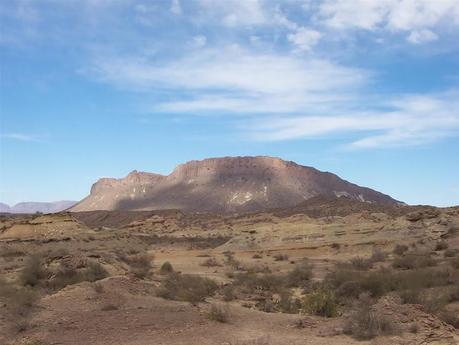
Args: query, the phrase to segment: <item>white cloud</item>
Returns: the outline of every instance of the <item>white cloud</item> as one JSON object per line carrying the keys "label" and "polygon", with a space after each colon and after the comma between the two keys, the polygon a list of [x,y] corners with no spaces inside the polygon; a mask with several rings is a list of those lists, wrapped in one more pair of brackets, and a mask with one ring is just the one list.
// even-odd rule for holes
{"label": "white cloud", "polygon": [[207,42],[207,40],[206,36],[200,35],[193,37],[193,43],[195,47],[200,48],[205,46]]}
{"label": "white cloud", "polygon": [[321,37],[321,33],[315,30],[309,29],[304,27],[300,27],[295,33],[287,34],[287,39],[296,46],[298,50],[307,51],[311,50],[313,46],[317,44]]}
{"label": "white cloud", "polygon": [[266,23],[267,17],[263,8],[261,0],[246,0],[242,1],[238,0],[227,0],[223,1],[217,0],[199,0],[198,2],[207,19],[219,22],[228,27],[249,26],[254,25],[258,25]]}
{"label": "white cloud", "polygon": [[350,1],[345,0],[326,0],[321,3],[318,15],[322,22],[331,28],[340,29],[363,29],[372,31],[379,30],[385,30],[389,32],[411,32],[409,41],[413,43],[420,43],[432,41],[439,37],[433,30],[442,25],[459,25],[459,1],[455,0],[357,0]]}
{"label": "white cloud", "polygon": [[415,44],[428,43],[426,42],[434,41],[438,39],[438,37],[436,34],[429,30],[413,30],[407,38],[408,41]]}
{"label": "white cloud", "polygon": [[259,140],[283,140],[303,138],[315,138],[332,134],[352,134],[359,137],[349,144],[350,148],[358,149],[420,144],[437,140],[444,137],[459,134],[459,91],[451,91],[443,94],[433,95],[413,95],[401,97],[385,105],[391,109],[384,111],[369,111],[365,113],[355,111],[344,115],[336,112],[332,115],[283,117],[268,121],[263,125],[252,125],[251,133]]}
{"label": "white cloud", "polygon": [[170,101],[159,105],[161,110],[187,112],[206,112],[219,110],[227,113],[254,112],[295,112],[307,106],[321,107],[324,103],[343,102],[352,97],[355,89],[365,84],[371,74],[367,71],[338,65],[326,60],[312,59],[302,59],[286,55],[254,53],[235,46],[219,49],[208,49],[193,53],[182,59],[162,64],[155,64],[152,60],[134,58],[102,57],[98,60],[92,72],[100,79],[117,85],[124,88],[139,89],[150,91],[161,89],[179,90],[183,93],[189,91],[191,97]]}
{"label": "white cloud", "polygon": [[4,134],[0,134],[0,138],[10,139],[14,140],[30,142],[31,141],[38,141],[37,137],[33,135],[21,133],[6,133]]}
{"label": "white cloud", "polygon": [[172,0],[170,9],[173,14],[176,15],[180,15],[182,14],[182,10],[181,5],[179,1],[180,0]]}

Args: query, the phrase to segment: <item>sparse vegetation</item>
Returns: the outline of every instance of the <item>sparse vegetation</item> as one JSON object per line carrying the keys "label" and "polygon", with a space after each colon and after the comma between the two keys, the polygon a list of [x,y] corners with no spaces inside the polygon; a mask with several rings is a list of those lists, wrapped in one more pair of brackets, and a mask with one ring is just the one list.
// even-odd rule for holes
{"label": "sparse vegetation", "polygon": [[407,245],[402,245],[398,244],[394,247],[393,252],[393,253],[400,256],[407,252],[409,248],[408,247]]}
{"label": "sparse vegetation", "polygon": [[208,267],[218,267],[222,266],[215,257],[209,257],[209,258],[205,260],[205,261],[201,263],[201,266]]}
{"label": "sparse vegetation", "polygon": [[150,272],[152,268],[152,257],[147,254],[137,254],[126,257],[125,260],[128,264],[131,272],[134,276],[140,279],[143,279],[149,276]]}
{"label": "sparse vegetation", "polygon": [[398,329],[395,322],[374,308],[366,301],[361,303],[355,312],[347,319],[344,331],[348,334],[359,340],[364,340],[371,339],[377,336],[384,335],[391,335],[399,333]]}
{"label": "sparse vegetation", "polygon": [[203,278],[198,276],[186,274],[172,273],[167,276],[160,286],[157,292],[158,296],[168,299],[186,301],[194,303],[202,301],[207,297],[214,294],[218,287],[216,283],[212,280],[207,278]]}
{"label": "sparse vegetation", "polygon": [[334,291],[325,289],[320,289],[309,294],[304,298],[302,307],[306,311],[312,314],[324,317],[333,317],[337,316],[337,308],[338,306]]}
{"label": "sparse vegetation", "polygon": [[373,251],[371,256],[369,260],[373,263],[382,262],[384,262],[387,258],[387,253],[378,248],[375,248]]}
{"label": "sparse vegetation", "polygon": [[290,258],[289,257],[288,255],[279,253],[280,254],[275,254],[273,257],[275,261],[286,261]]}
{"label": "sparse vegetation", "polygon": [[208,313],[208,317],[210,320],[222,323],[226,323],[229,321],[230,315],[229,308],[227,305],[213,304],[212,304]]}
{"label": "sparse vegetation", "polygon": [[20,283],[25,286],[35,286],[39,284],[43,279],[47,278],[47,272],[44,266],[44,257],[40,254],[33,254],[26,258],[24,266],[20,273],[19,278]]}
{"label": "sparse vegetation", "polygon": [[439,251],[446,250],[448,247],[448,243],[445,241],[440,241],[438,242],[437,242],[435,247],[435,251]]}
{"label": "sparse vegetation", "polygon": [[47,284],[54,290],[59,290],[69,285],[76,284],[85,281],[94,282],[105,278],[109,275],[101,264],[95,261],[89,261],[84,269],[78,270],[72,266],[68,266],[62,263],[60,265],[57,271],[52,279]]}
{"label": "sparse vegetation", "polygon": [[371,267],[372,269],[373,262],[370,260],[360,257],[355,257],[350,260],[350,264],[354,269],[361,270],[369,270]]}
{"label": "sparse vegetation", "polygon": [[407,254],[407,255],[395,258],[392,264],[393,268],[406,269],[410,269],[428,267],[435,266],[436,262],[430,255],[424,254],[419,255],[417,254]]}
{"label": "sparse vegetation", "polygon": [[163,263],[160,269],[160,274],[164,275],[172,273],[174,270],[172,264],[168,261],[167,261]]}

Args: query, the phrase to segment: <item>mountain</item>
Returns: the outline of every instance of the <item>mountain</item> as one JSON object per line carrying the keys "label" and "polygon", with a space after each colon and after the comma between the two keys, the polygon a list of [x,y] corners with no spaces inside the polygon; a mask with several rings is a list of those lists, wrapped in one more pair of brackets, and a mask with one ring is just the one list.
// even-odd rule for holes
{"label": "mountain", "polygon": [[54,213],[62,211],[67,209],[73,206],[78,202],[75,201],[59,201],[55,202],[22,202],[17,204],[12,207],[4,203],[0,203],[0,213],[38,213],[36,212],[45,213]]}
{"label": "mountain", "polygon": [[213,158],[197,161],[191,161],[176,167],[172,173],[166,176],[152,173],[133,171],[124,178],[119,179],[109,178],[102,178],[93,185],[89,195],[69,210],[75,212],[97,210],[137,210],[178,209],[186,211],[211,212],[235,212],[258,211],[267,209],[294,206],[315,196],[337,197],[344,196],[357,201],[385,204],[398,204],[399,202],[382,193],[350,183],[329,172],[322,172],[314,168],[299,165],[293,162],[271,157],[259,156],[255,157],[235,157]]}
{"label": "mountain", "polygon": [[10,206],[4,203],[0,203],[0,213],[7,213],[11,212]]}

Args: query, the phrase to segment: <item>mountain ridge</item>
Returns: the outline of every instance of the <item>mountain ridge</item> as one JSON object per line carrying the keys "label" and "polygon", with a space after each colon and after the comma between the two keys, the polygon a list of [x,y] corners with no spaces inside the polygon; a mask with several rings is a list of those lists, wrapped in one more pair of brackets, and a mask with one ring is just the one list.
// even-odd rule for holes
{"label": "mountain ridge", "polygon": [[75,205],[78,201],[63,200],[52,202],[21,202],[11,206],[5,203],[0,203],[0,213],[38,213],[36,212],[45,213],[55,213],[63,211]]}
{"label": "mountain ridge", "polygon": [[103,178],[94,183],[88,196],[69,210],[74,211],[107,210],[141,210],[174,209],[199,212],[235,212],[258,211],[271,208],[295,206],[303,201],[318,195],[339,197],[344,196],[359,201],[396,204],[400,202],[382,193],[349,182],[330,172],[323,172],[312,167],[303,166],[291,161],[286,161],[276,157],[260,156],[208,158],[203,160],[193,160],[179,165],[168,175],[161,175],[156,173],[133,171],[123,178]]}

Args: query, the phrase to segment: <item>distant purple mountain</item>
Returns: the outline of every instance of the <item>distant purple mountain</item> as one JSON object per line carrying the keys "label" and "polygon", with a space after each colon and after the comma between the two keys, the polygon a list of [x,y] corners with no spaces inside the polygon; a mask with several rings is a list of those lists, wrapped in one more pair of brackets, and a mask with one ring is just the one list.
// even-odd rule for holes
{"label": "distant purple mountain", "polygon": [[55,202],[22,202],[15,205],[11,207],[8,205],[0,202],[0,213],[35,213],[39,212],[44,213],[54,213],[62,211],[67,209],[71,207],[78,202],[72,201],[59,201]]}

